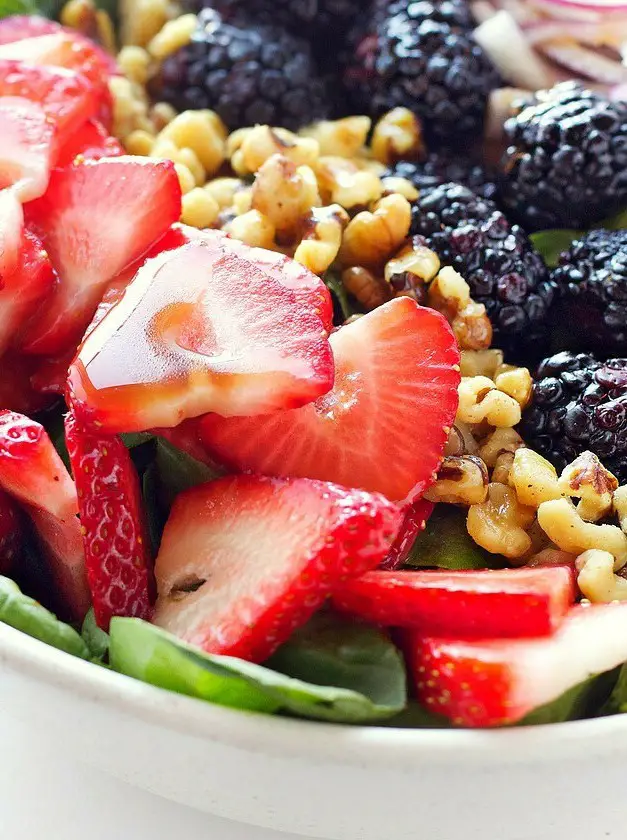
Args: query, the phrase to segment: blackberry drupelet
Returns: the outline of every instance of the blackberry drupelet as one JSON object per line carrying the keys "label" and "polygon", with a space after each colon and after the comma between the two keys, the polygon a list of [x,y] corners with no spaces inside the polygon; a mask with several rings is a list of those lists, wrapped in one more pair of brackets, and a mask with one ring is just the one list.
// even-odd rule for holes
{"label": "blackberry drupelet", "polygon": [[[590,232],[574,242],[570,249],[561,256],[559,264],[551,273],[556,286],[556,300],[551,312],[551,319],[562,343],[570,349],[593,350],[604,356],[615,354],[627,354],[627,230],[610,231],[599,229]],[[577,324],[577,330],[569,329],[572,324]]]}
{"label": "blackberry drupelet", "polygon": [[465,141],[481,132],[489,92],[500,84],[499,74],[481,48],[474,40],[468,23],[470,19],[467,5],[452,3],[417,2],[400,4],[392,3],[387,14],[375,13],[359,36],[354,36],[354,48],[344,73],[344,82],[355,108],[376,117],[396,106],[406,106],[422,117],[427,137],[448,141]]}
{"label": "blackberry drupelet", "polygon": [[227,23],[213,9],[205,9],[198,15],[198,25],[190,43],[165,59],[156,83],[159,97],[179,109],[211,109],[217,112],[230,129],[262,123],[294,129],[328,116],[330,106],[325,84],[319,77],[315,60],[307,43],[276,26],[252,23],[242,19]]}
{"label": "blackberry drupelet", "polygon": [[556,227],[587,228],[625,206],[627,202],[627,101],[609,101],[602,93],[591,92],[575,82],[564,82],[547,91],[538,92],[504,125],[508,146],[501,163],[501,184],[502,202],[528,231]]}
{"label": "blackberry drupelet", "polygon": [[418,199],[413,208],[411,233],[423,236],[427,245],[438,254],[443,264],[454,266],[469,284],[473,299],[485,305],[494,329],[494,345],[506,350],[509,360],[526,361],[546,355],[548,344],[547,314],[554,295],[554,287],[542,258],[534,249],[525,232],[518,225],[511,225],[493,201],[478,196],[460,184],[449,183],[432,189]]}
{"label": "blackberry drupelet", "polygon": [[423,195],[429,190],[449,182],[456,182],[472,190],[475,194],[484,198],[493,199],[496,194],[496,185],[486,170],[483,166],[459,155],[455,155],[449,152],[441,151],[429,155],[425,160],[417,162],[399,161],[385,172],[383,176],[397,176],[409,180]]}
{"label": "blackberry drupelet", "polygon": [[524,412],[520,430],[526,444],[551,461],[559,471],[583,452],[589,450],[596,454],[602,462],[622,483],[627,481],[627,359],[621,358],[601,362],[591,355],[562,352],[544,360],[539,367],[534,385],[532,403]]}

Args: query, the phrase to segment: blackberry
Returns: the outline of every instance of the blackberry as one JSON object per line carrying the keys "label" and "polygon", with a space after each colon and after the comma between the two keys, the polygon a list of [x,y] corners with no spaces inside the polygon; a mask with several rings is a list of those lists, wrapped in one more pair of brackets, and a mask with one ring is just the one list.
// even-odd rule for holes
{"label": "blackberry", "polygon": [[413,208],[411,233],[423,236],[425,243],[438,254],[443,264],[454,266],[469,284],[473,298],[486,306],[494,331],[494,345],[504,349],[513,359],[526,361],[546,352],[548,341],[547,314],[554,295],[554,287],[542,258],[534,249],[525,232],[518,225],[511,225],[493,201],[481,197],[459,184],[450,183],[433,188],[418,199]]}
{"label": "blackberry", "polygon": [[178,109],[211,109],[217,112],[230,129],[263,123],[295,129],[328,115],[330,107],[325,84],[318,75],[316,64],[308,44],[277,26],[253,23],[243,19],[226,23],[214,9],[205,9],[198,15],[198,24],[190,43],[164,60],[156,85],[158,96]]}
{"label": "blackberry", "polygon": [[497,187],[486,170],[483,166],[468,159],[445,151],[429,154],[425,160],[419,162],[399,161],[385,172],[384,176],[395,176],[407,179],[424,195],[427,191],[449,182],[456,182],[470,189],[480,197],[493,199],[496,195]]}
{"label": "blackberry", "polygon": [[582,452],[589,450],[596,454],[602,462],[622,483],[627,481],[627,359],[621,358],[600,361],[591,355],[562,352],[543,361],[539,366],[533,390],[532,403],[524,412],[520,430],[526,444],[535,449],[561,470]]}
{"label": "blackberry", "polygon": [[588,228],[594,223],[623,208],[627,202],[627,102],[610,100],[600,93],[592,92],[574,82],[564,82],[547,91],[541,91],[521,105],[519,112],[505,123],[505,132],[508,146],[501,163],[502,182],[501,189],[503,205],[529,230],[557,227]]}
{"label": "blackberry", "polygon": [[479,45],[474,40],[468,23],[470,19],[467,6],[449,2],[422,2],[397,4],[392,2],[387,14],[375,13],[369,26],[356,38],[353,53],[344,72],[344,81],[355,108],[376,117],[396,106],[408,107],[422,118],[427,136],[441,140],[465,140],[481,132],[488,95],[500,82],[498,73]]}
{"label": "blackberry", "polygon": [[[627,230],[610,231],[599,229],[590,232],[574,242],[569,250],[561,255],[558,265],[551,274],[557,288],[556,301],[550,313],[560,344],[568,349],[593,350],[607,356],[618,353],[627,354]],[[577,324],[577,331],[570,329],[571,324]]]}

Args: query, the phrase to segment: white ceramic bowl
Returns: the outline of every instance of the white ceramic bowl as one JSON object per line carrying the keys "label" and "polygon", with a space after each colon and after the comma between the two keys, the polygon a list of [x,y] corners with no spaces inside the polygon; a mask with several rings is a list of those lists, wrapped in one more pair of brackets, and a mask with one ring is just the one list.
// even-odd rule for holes
{"label": "white ceramic bowl", "polygon": [[336,840],[597,840],[613,837],[623,840],[627,829],[627,798],[623,789],[627,759],[627,716],[542,727],[488,732],[352,728],[241,713],[166,692],[69,656],[0,624],[0,712],[21,718],[57,743],[60,753],[76,756],[132,784],[175,801],[231,819],[280,830]]}

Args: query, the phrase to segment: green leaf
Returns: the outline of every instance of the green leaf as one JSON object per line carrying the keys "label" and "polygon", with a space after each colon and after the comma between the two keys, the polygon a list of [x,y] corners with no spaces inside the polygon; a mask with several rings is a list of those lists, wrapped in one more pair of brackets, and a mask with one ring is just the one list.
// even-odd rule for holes
{"label": "green leaf", "polygon": [[137,433],[124,433],[120,434],[121,440],[128,449],[132,449],[143,444],[148,443],[155,439],[154,435],[148,432],[139,432]]}
{"label": "green leaf", "polygon": [[620,230],[627,229],[627,209],[623,209],[622,211],[606,219],[593,227],[597,229],[600,228],[611,230]]}
{"label": "green leaf", "polygon": [[89,651],[82,637],[69,625],[58,620],[56,616],[33,599],[23,594],[19,588],[12,580],[0,576],[0,621],[50,645],[71,654],[85,659],[89,659]]}
{"label": "green leaf", "polygon": [[328,272],[324,277],[324,281],[328,289],[330,290],[337,300],[341,309],[344,319],[348,319],[357,311],[352,305],[348,294],[340,278],[332,272]]}
{"label": "green leaf", "polygon": [[272,713],[282,710],[304,717],[342,722],[364,722],[388,715],[399,710],[377,706],[369,697],[352,690],[309,684],[261,666],[230,657],[208,655],[190,646],[163,630],[139,619],[114,618],[111,623],[110,663],[113,668],[127,675],[163,688],[218,704],[244,710]]}
{"label": "green leaf", "polygon": [[157,441],[156,462],[162,496],[168,508],[178,494],[190,488],[217,479],[221,473],[180,450],[162,438]]}
{"label": "green leaf", "polygon": [[12,15],[30,15],[40,13],[40,9],[37,3],[33,2],[30,0],[0,0],[0,19]]}
{"label": "green leaf", "polygon": [[375,628],[337,615],[331,612],[320,612],[306,626],[296,631],[288,642],[281,647],[266,664],[290,677],[314,684],[330,686],[358,692],[370,701],[372,717],[384,717],[403,709],[406,703],[406,673],[401,655],[386,635]]}
{"label": "green leaf", "polygon": [[627,712],[627,665],[624,665],[619,669],[617,678],[610,696],[600,710],[602,715],[609,715]]}
{"label": "green leaf", "polygon": [[549,724],[581,719],[587,717],[594,716],[600,707],[607,701],[617,677],[617,672],[616,669],[610,672],[592,677],[572,687],[555,700],[530,712],[517,726]]}
{"label": "green leaf", "polygon": [[574,240],[582,236],[584,232],[571,229],[555,229],[542,231],[532,234],[530,238],[535,248],[541,255],[549,269],[557,266],[561,253],[569,248]]}
{"label": "green leaf", "polygon": [[106,658],[109,647],[109,635],[97,625],[93,608],[90,608],[83,622],[81,633],[82,637],[90,652],[92,658],[97,661],[101,662]]}
{"label": "green leaf", "polygon": [[504,560],[498,555],[490,554],[475,543],[468,533],[466,525],[466,511],[452,505],[438,504],[428,521],[425,530],[419,534],[406,561],[406,565],[412,568],[428,568],[432,567],[453,570],[499,568],[504,567]]}

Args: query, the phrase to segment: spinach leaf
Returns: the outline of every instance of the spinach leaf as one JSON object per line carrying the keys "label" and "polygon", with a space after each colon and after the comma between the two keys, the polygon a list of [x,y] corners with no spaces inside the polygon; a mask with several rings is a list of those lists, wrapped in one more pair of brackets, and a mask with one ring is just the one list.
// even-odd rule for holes
{"label": "spinach leaf", "polygon": [[487,552],[475,543],[468,533],[466,525],[466,511],[453,505],[437,504],[427,523],[425,530],[418,535],[406,561],[406,566],[413,568],[427,568],[432,567],[450,570],[501,568],[505,565],[502,557]]}
{"label": "spinach leaf", "polygon": [[96,622],[93,608],[90,608],[83,622],[81,633],[83,639],[93,659],[99,662],[104,661],[107,656],[109,647],[109,637],[107,633],[98,626]]}
{"label": "spinach leaf", "polygon": [[156,464],[163,501],[169,508],[178,494],[197,485],[208,482],[220,477],[221,473],[215,469],[197,460],[190,455],[177,448],[164,439],[159,438],[157,442],[156,455]]}
{"label": "spinach leaf", "polygon": [[245,710],[269,713],[283,711],[308,718],[349,723],[360,723],[388,716],[400,710],[405,700],[400,691],[395,692],[395,706],[380,705],[381,700],[344,687],[334,687],[305,682],[268,668],[231,657],[210,655],[185,643],[161,629],[139,619],[115,618],[111,621],[109,658],[111,666],[122,673],[157,686],[222,705]]}
{"label": "spinach leaf", "polygon": [[0,576],[0,621],[50,645],[71,654],[85,659],[89,659],[89,650],[82,637],[71,626],[60,621],[55,615],[33,599],[25,595],[13,581],[5,577]]}
{"label": "spinach leaf", "polygon": [[563,251],[567,250],[576,239],[582,236],[585,232],[572,229],[556,229],[542,231],[532,234],[530,238],[535,248],[541,255],[549,268],[557,267],[559,257]]}

